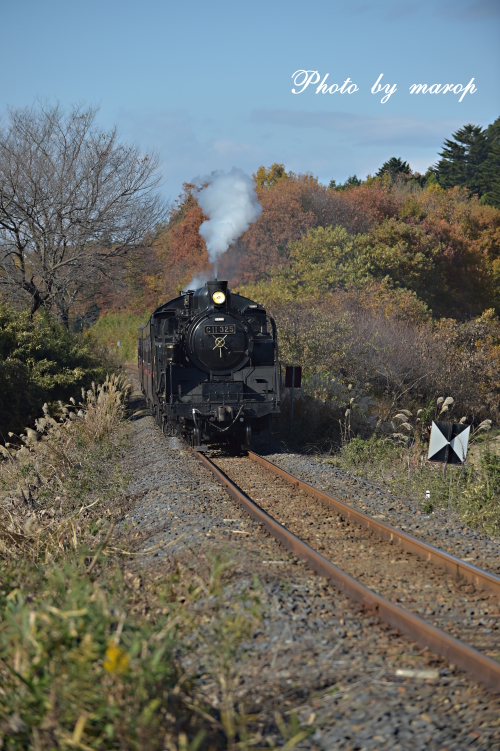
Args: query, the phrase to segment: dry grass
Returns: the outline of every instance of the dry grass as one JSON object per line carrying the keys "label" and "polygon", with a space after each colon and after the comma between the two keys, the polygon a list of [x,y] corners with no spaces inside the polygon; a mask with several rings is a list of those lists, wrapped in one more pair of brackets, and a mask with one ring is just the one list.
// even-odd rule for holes
{"label": "dry grass", "polygon": [[56,560],[71,547],[76,552],[84,542],[94,541],[99,528],[105,529],[111,516],[106,507],[106,498],[116,492],[118,480],[110,471],[109,460],[116,455],[121,437],[118,427],[123,410],[125,387],[122,377],[108,376],[103,384],[86,392],[82,391],[82,401],[78,404],[60,405],[60,420],[56,421],[45,404],[43,417],[36,421],[36,430],[28,428],[22,436],[9,436],[14,440],[3,449],[3,459],[0,463],[0,555],[8,560],[23,558],[36,563],[42,559],[47,563]]}

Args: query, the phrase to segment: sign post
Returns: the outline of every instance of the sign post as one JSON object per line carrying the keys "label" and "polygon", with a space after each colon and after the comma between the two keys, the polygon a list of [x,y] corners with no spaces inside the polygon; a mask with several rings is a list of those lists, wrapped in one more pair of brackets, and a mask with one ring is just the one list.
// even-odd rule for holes
{"label": "sign post", "polygon": [[429,444],[428,461],[444,462],[443,473],[443,479],[445,479],[447,464],[463,464],[467,454],[468,442],[470,430],[470,426],[461,424],[433,421],[432,423],[430,440]]}
{"label": "sign post", "polygon": [[300,388],[301,384],[301,366],[286,366],[285,381],[285,388],[292,388],[291,399],[291,418],[290,429],[292,432],[293,420],[294,392],[295,388]]}

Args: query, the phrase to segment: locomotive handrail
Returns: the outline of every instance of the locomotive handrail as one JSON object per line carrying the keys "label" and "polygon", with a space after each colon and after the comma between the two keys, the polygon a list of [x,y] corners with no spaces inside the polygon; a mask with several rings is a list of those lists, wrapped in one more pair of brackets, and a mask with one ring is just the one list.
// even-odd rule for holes
{"label": "locomotive handrail", "polygon": [[266,314],[266,318],[270,320],[273,333],[274,351],[274,364],[276,365],[277,362],[279,362],[279,345],[277,335],[277,329],[274,317],[269,314]]}

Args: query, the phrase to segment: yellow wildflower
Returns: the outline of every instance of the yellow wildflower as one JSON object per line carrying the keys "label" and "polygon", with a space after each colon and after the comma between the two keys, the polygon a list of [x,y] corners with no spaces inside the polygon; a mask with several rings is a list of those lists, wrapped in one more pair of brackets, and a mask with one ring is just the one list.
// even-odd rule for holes
{"label": "yellow wildflower", "polygon": [[122,674],[127,672],[129,664],[129,655],[125,652],[113,642],[111,642],[106,650],[104,660],[104,667],[107,672],[112,673]]}

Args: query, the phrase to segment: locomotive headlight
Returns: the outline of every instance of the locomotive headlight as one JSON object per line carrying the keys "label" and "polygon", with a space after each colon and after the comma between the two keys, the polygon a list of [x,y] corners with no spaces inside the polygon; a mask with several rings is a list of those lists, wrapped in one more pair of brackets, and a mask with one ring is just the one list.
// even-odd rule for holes
{"label": "locomotive headlight", "polygon": [[212,296],[213,302],[217,305],[221,305],[225,302],[226,298],[226,296],[223,291],[218,290],[220,291],[215,291]]}

